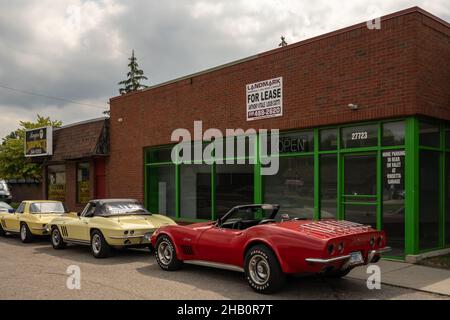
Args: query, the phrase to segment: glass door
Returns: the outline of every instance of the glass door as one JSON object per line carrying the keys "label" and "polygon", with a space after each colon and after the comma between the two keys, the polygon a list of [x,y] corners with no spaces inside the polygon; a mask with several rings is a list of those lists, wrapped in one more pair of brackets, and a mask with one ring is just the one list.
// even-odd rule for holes
{"label": "glass door", "polygon": [[367,153],[365,154],[349,154],[343,156],[343,186],[342,203],[344,211],[344,219],[350,221],[372,226],[376,229],[377,225],[377,153]]}

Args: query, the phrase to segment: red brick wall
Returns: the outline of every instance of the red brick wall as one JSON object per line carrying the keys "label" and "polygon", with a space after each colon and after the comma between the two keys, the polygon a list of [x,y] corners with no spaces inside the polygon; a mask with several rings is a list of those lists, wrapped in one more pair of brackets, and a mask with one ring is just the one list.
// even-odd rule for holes
{"label": "red brick wall", "polygon": [[[382,30],[368,30],[364,24],[359,25],[262,54],[258,58],[145,91],[111,99],[111,126],[110,137],[111,149],[108,167],[108,188],[110,197],[130,197],[143,200],[143,147],[169,144],[171,133],[176,128],[192,129],[194,120],[203,120],[204,128],[217,128],[223,130],[227,128],[266,128],[295,129],[417,114],[436,116],[450,120],[448,68],[450,52],[449,43],[449,28],[428,18],[416,9],[382,19]],[[250,83],[283,76],[284,117],[246,123],[246,108],[245,85]],[[350,103],[358,104],[361,108],[358,112],[350,111],[346,105]],[[438,105],[440,109],[430,109],[429,105]]]}
{"label": "red brick wall", "polygon": [[438,118],[450,119],[450,30],[439,23],[423,15],[422,20],[422,27],[418,29],[417,53],[418,69],[417,113],[423,114]]}
{"label": "red brick wall", "polygon": [[8,183],[12,196],[12,203],[19,203],[26,200],[42,200],[42,183]]}

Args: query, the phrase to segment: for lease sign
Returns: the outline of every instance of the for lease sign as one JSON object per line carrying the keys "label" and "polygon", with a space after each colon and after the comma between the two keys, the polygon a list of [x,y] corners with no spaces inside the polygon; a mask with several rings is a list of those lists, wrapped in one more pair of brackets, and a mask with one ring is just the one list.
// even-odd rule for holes
{"label": "for lease sign", "polygon": [[282,77],[272,79],[250,84],[246,86],[247,110],[247,121],[251,121],[255,120],[275,117],[279,117],[283,115],[283,84]]}

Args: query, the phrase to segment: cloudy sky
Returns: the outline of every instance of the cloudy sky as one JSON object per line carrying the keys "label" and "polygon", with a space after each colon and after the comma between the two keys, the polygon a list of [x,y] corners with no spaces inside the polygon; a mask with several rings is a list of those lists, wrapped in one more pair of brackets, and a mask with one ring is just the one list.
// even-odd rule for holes
{"label": "cloudy sky", "polygon": [[[118,95],[118,82],[124,78],[127,71],[127,61],[132,49],[136,50],[138,61],[149,78],[147,85],[152,85],[278,47],[282,33],[290,44],[295,42],[416,5],[450,22],[450,2],[446,0],[421,1],[405,0],[378,1],[368,0],[222,0],[66,0],[0,0],[0,138],[17,127],[19,120],[33,120],[37,113],[61,120],[66,124],[101,116],[103,111],[108,109],[107,101],[110,97]],[[44,97],[51,96],[82,103],[76,104]],[[44,96],[30,95],[22,92],[36,93]]]}

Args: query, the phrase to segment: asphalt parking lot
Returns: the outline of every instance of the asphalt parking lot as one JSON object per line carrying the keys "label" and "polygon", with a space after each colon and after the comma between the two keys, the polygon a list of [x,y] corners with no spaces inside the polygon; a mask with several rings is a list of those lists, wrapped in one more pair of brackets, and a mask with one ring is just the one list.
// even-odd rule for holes
{"label": "asphalt parking lot", "polygon": [[[225,299],[322,299],[449,299],[448,297],[407,289],[383,285],[381,290],[368,290],[365,281],[351,278],[337,279],[327,279],[319,277],[290,278],[284,290],[274,295],[266,296],[254,293],[247,285],[241,273],[194,266],[185,266],[182,270],[172,273],[161,271],[154,258],[145,250],[135,250],[117,251],[112,258],[99,260],[92,257],[88,247],[71,246],[62,251],[55,251],[46,239],[40,239],[31,244],[22,244],[17,237],[10,236],[6,238],[0,238],[0,299],[171,299],[212,299],[216,300]],[[81,289],[69,290],[66,284],[68,277],[67,268],[74,265],[81,269]]]}

